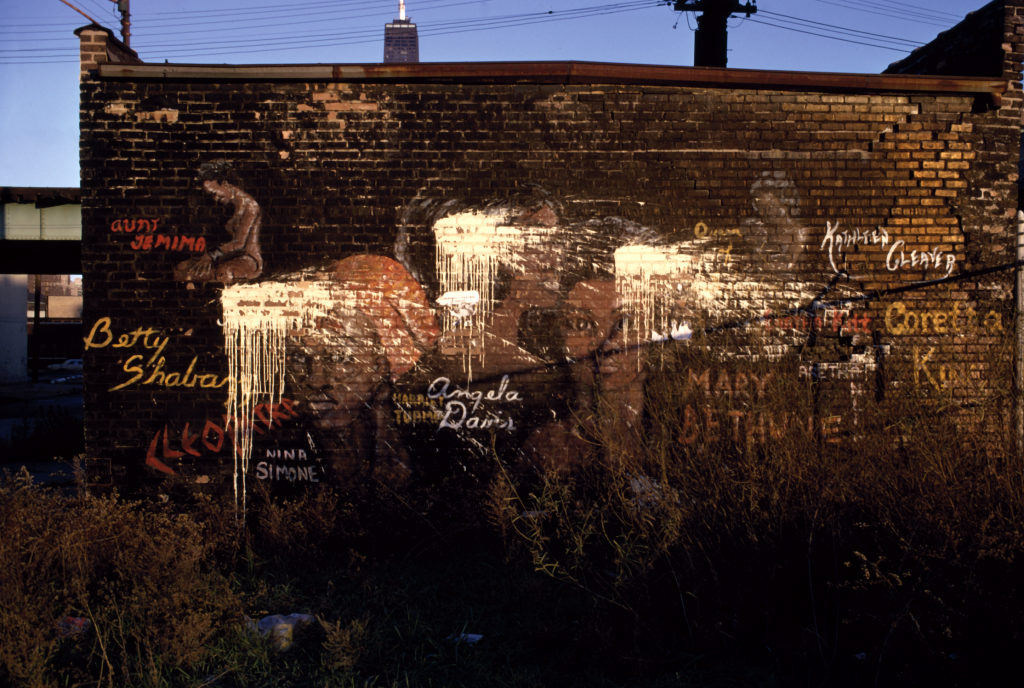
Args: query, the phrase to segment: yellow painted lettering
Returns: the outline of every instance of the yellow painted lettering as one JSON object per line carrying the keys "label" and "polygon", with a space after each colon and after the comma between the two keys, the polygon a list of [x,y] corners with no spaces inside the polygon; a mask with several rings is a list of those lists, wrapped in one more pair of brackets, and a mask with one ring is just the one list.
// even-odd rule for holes
{"label": "yellow painted lettering", "polygon": [[[103,348],[109,345],[113,339],[113,335],[110,330],[111,319],[107,316],[97,321],[92,328],[88,336],[84,340],[86,350],[93,348]],[[102,343],[98,343],[95,338],[99,334],[106,335],[106,339]]]}
{"label": "yellow painted lettering", "polygon": [[902,319],[896,320],[905,315],[906,309],[903,302],[897,301],[887,307],[885,316],[886,328],[892,334],[898,335],[905,333],[905,326]]}
{"label": "yellow painted lettering", "polygon": [[142,368],[137,366],[133,366],[132,363],[137,359],[142,360],[142,355],[134,355],[125,362],[123,369],[126,372],[136,374],[130,380],[120,385],[113,387],[108,391],[117,391],[126,387],[136,382],[143,376],[144,372]]}

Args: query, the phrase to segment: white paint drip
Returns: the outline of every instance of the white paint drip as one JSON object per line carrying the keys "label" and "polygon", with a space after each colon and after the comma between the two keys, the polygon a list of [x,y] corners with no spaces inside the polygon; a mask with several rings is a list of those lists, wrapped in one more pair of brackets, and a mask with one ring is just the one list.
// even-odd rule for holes
{"label": "white paint drip", "polygon": [[771,303],[786,303],[796,307],[810,302],[817,294],[812,284],[755,280],[749,275],[732,271],[728,260],[722,260],[702,239],[667,247],[636,245],[619,248],[615,253],[616,290],[621,300],[622,309],[633,315],[635,338],[638,344],[645,339],[654,341],[667,339],[666,332],[670,332],[673,339],[688,340],[694,323],[680,320],[678,310],[684,311],[718,320],[729,317],[745,320],[757,317]]}
{"label": "white paint drip", "polygon": [[[494,288],[502,268],[522,274],[529,258],[542,256],[544,252],[552,250],[551,243],[557,231],[554,227],[513,224],[511,208],[497,207],[478,211],[474,210],[457,213],[438,220],[433,227],[436,244],[436,270],[442,293],[476,292],[478,296],[474,315],[468,317],[448,308],[442,317],[442,331],[450,334],[456,327],[469,328],[468,342],[482,341],[482,334],[495,307]],[[465,366],[471,378],[472,343],[465,352]]]}
{"label": "white paint drip", "polygon": [[[503,267],[513,272],[523,273],[530,253],[536,255],[552,248],[551,243],[558,230],[554,227],[523,225],[514,225],[510,217],[511,209],[502,207],[480,211],[467,211],[448,216],[437,221],[434,226],[436,242],[437,270],[442,292],[476,291],[480,296],[478,316],[484,323],[494,308],[494,285],[497,280],[499,269]],[[445,320],[446,329],[452,324],[450,320]]]}
{"label": "white paint drip", "polygon": [[298,282],[229,285],[222,291],[223,329],[231,379],[227,404],[228,416],[235,422],[234,489],[236,504],[240,493],[244,512],[246,496],[245,478],[252,450],[252,429],[257,399],[265,398],[279,404],[285,388],[285,362],[287,338],[290,331],[313,324],[316,318],[340,312],[350,315],[355,312],[357,295],[334,282]]}

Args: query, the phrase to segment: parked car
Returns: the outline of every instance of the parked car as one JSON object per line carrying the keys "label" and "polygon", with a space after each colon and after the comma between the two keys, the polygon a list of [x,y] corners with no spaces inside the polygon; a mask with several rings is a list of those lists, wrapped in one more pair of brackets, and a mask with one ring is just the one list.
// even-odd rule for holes
{"label": "parked car", "polygon": [[56,371],[66,371],[83,372],[83,363],[82,359],[68,359],[62,363],[49,365],[46,369]]}

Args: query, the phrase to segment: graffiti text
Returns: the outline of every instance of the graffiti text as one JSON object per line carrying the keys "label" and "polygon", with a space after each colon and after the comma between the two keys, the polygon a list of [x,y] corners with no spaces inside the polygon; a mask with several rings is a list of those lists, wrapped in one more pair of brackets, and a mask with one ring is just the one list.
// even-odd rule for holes
{"label": "graffiti text", "polygon": [[827,251],[831,266],[836,274],[841,273],[836,261],[837,257],[841,263],[843,255],[851,247],[877,245],[885,246],[889,240],[889,236],[886,230],[880,227],[869,232],[858,229],[839,231],[840,224],[837,220],[834,227],[830,222],[826,222],[826,233],[820,248]]}
{"label": "graffiti text", "polygon": [[889,271],[896,271],[904,267],[919,268],[924,270],[941,268],[944,262],[945,276],[951,275],[956,261],[955,255],[944,253],[938,246],[929,251],[920,251],[914,250],[910,251],[909,258],[902,248],[906,243],[902,240],[894,242],[888,253],[886,260],[886,266]]}

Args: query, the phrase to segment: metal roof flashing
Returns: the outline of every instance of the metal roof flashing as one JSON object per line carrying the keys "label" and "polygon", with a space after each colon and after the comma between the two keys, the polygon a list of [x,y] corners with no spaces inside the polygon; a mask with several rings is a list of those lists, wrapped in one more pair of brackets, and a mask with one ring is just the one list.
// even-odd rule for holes
{"label": "metal roof flashing", "polygon": [[0,203],[35,204],[37,208],[44,208],[81,203],[81,192],[79,187],[8,187],[0,187]]}
{"label": "metal roof flashing", "polygon": [[717,88],[876,92],[913,92],[943,94],[968,94],[988,96],[995,108],[1011,85],[1006,79],[994,77],[959,77],[894,74],[850,74],[645,65],[567,61],[552,62],[487,62],[388,64],[246,65],[149,64],[99,64],[99,78],[107,80],[150,81],[262,82],[283,81],[328,81],[378,83],[546,84],[580,85],[595,84],[694,86]]}

